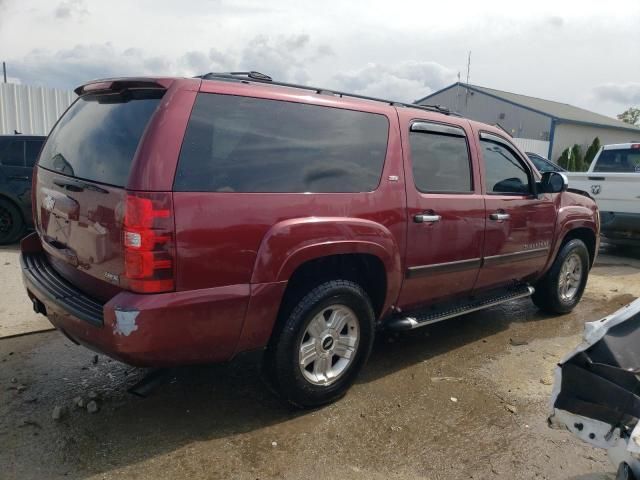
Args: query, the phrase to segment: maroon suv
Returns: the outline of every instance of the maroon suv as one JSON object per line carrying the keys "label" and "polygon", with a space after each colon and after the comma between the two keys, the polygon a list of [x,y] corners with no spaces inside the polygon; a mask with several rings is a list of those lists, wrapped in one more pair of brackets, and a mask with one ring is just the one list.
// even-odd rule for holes
{"label": "maroon suv", "polygon": [[569,312],[581,298],[598,246],[599,220],[596,205],[586,194],[567,190],[566,179],[555,171],[541,175],[502,130],[428,108],[279,83],[258,75],[208,75],[201,78],[112,79],[92,82],[75,90],[80,96],[54,127],[43,149],[34,176],[34,212],[37,231],[22,242],[23,279],[34,307],[72,340],[136,366],[163,366],[224,361],[241,352],[265,348],[265,375],[286,400],[302,407],[334,401],[347,390],[368,358],[376,329],[407,330],[528,295],[541,309],[556,313]]}

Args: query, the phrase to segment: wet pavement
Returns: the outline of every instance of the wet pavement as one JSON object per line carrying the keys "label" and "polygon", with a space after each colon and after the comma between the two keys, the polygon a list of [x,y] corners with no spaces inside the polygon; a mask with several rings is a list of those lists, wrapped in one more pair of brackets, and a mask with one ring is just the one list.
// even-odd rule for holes
{"label": "wet pavement", "polygon": [[[582,302],[570,316],[545,317],[526,299],[399,335],[381,335],[357,385],[338,403],[313,411],[293,411],[279,402],[261,382],[256,358],[243,358],[229,364],[178,369],[147,399],[131,395],[125,391],[146,373],[78,347],[55,331],[0,340],[0,479],[87,478],[235,478],[446,479],[606,479],[614,470],[603,451],[593,449],[566,432],[551,430],[545,425],[554,364],[578,344],[584,322],[601,318],[640,295],[640,255],[600,257]],[[93,413],[73,405],[79,396],[85,404],[95,396],[99,412]],[[52,419],[54,407],[60,407],[61,419]]]}

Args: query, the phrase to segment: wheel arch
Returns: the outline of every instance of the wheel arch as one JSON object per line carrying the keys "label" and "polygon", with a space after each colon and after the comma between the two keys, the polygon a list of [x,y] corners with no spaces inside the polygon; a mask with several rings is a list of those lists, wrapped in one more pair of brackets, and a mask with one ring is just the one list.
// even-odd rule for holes
{"label": "wheel arch", "polygon": [[251,280],[252,284],[296,281],[302,275],[306,278],[312,277],[313,267],[317,269],[316,276],[326,278],[328,273],[341,274],[353,270],[355,265],[375,273],[376,278],[383,277],[384,289],[384,301],[374,300],[380,304],[377,310],[381,316],[398,297],[402,280],[400,252],[393,235],[384,225],[365,219],[345,217],[312,217],[282,221],[273,226],[265,236],[259,248]]}
{"label": "wheel arch", "polygon": [[589,253],[590,263],[590,269],[593,265],[596,257],[598,244],[599,242],[594,230],[585,226],[578,226],[567,231],[563,237],[559,245],[558,252],[560,251],[565,244],[574,239],[579,239],[585,244]]}

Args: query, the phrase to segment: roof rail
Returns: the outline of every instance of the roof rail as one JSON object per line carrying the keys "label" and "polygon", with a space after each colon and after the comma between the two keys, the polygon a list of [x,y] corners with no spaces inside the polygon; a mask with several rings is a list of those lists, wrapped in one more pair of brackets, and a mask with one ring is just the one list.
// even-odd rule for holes
{"label": "roof rail", "polygon": [[357,94],[310,86],[283,82],[275,81],[269,76],[256,71],[245,71],[241,72],[212,72],[194,77],[209,80],[238,81],[244,83],[254,82],[313,91],[318,94],[325,94],[341,97],[347,97],[385,103],[389,105],[409,108],[413,108],[450,115],[459,116],[459,114],[451,112],[448,108],[437,105],[419,105]]}

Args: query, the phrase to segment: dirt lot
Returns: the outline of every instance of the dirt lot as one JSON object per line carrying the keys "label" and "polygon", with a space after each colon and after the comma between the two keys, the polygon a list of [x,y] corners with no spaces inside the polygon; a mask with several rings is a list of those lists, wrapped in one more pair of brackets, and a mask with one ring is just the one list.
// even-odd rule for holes
{"label": "dirt lot", "polygon": [[[4,479],[85,478],[226,478],[453,479],[606,479],[613,469],[602,451],[595,450],[564,432],[551,430],[545,425],[553,365],[579,342],[583,324],[612,312],[640,294],[640,255],[623,257],[601,254],[582,302],[573,314],[561,317],[543,317],[527,299],[397,336],[380,336],[362,378],[341,402],[312,412],[293,411],[280,404],[261,383],[255,359],[241,359],[232,364],[180,369],[167,383],[145,400],[125,393],[144,373],[78,347],[55,331],[0,340],[0,477]],[[82,396],[85,401],[91,392],[97,394],[100,411],[92,414],[73,406],[74,397]],[[13,266],[1,264],[0,291],[5,292],[19,282]],[[3,294],[0,322],[10,317],[19,306]],[[59,421],[51,417],[56,406],[66,410]]]}

